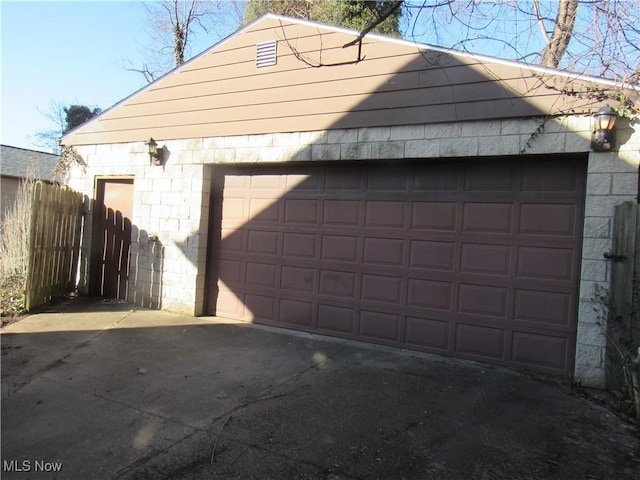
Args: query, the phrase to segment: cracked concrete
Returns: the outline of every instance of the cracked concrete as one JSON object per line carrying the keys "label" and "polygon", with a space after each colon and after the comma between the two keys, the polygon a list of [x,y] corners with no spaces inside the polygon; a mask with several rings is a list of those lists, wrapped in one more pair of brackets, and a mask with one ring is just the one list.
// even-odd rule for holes
{"label": "cracked concrete", "polygon": [[[131,307],[111,301],[80,299],[26,318],[2,329],[2,478],[230,478],[389,479],[547,478],[640,479],[638,429],[562,381],[496,367],[314,335],[291,332],[208,317],[193,318]],[[62,464],[59,472],[36,471],[48,462]]]}

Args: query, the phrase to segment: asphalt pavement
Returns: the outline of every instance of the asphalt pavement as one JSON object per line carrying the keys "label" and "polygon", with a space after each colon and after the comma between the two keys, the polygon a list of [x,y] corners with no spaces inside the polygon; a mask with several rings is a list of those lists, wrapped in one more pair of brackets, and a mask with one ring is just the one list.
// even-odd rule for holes
{"label": "asphalt pavement", "polygon": [[597,398],[602,395],[572,386],[565,380],[488,365],[211,317],[196,318],[137,308],[109,300],[79,298],[47,308],[1,329],[2,365],[2,479],[386,479],[640,479],[640,430]]}

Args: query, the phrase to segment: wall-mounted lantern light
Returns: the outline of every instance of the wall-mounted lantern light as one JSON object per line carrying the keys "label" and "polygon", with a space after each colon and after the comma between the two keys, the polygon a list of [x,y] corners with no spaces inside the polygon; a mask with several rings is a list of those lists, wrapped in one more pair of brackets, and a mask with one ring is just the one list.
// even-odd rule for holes
{"label": "wall-mounted lantern light", "polygon": [[148,151],[150,159],[150,164],[158,166],[162,165],[163,157],[163,148],[158,146],[154,139],[150,137],[150,140],[144,144],[148,147]]}
{"label": "wall-mounted lantern light", "polygon": [[594,123],[591,142],[592,149],[596,151],[609,151],[615,148],[615,125],[617,116],[614,110],[610,106],[606,106],[599,109],[597,113],[593,116]]}

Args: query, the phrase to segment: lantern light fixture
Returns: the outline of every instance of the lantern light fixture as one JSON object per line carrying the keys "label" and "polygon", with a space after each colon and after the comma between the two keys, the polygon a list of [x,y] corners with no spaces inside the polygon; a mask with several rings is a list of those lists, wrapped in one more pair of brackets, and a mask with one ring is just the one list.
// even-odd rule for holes
{"label": "lantern light fixture", "polygon": [[617,117],[616,113],[608,104],[607,106],[600,108],[596,113],[593,118],[594,123],[592,133],[591,144],[593,151],[609,151],[614,149],[615,145],[615,129],[614,129]]}
{"label": "lantern light fixture", "polygon": [[151,137],[148,142],[144,143],[147,147],[151,165],[159,166],[162,165],[163,157],[163,148],[158,146],[157,142]]}

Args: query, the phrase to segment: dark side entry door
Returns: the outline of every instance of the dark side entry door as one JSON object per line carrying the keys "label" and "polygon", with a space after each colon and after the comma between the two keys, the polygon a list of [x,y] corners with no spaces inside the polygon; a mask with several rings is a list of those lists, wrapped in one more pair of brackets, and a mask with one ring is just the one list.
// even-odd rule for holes
{"label": "dark side entry door", "polygon": [[130,263],[130,251],[132,227],[131,221],[133,206],[133,178],[109,178],[97,180],[96,199],[94,215],[90,290],[92,295],[101,296],[126,300],[128,292]]}

